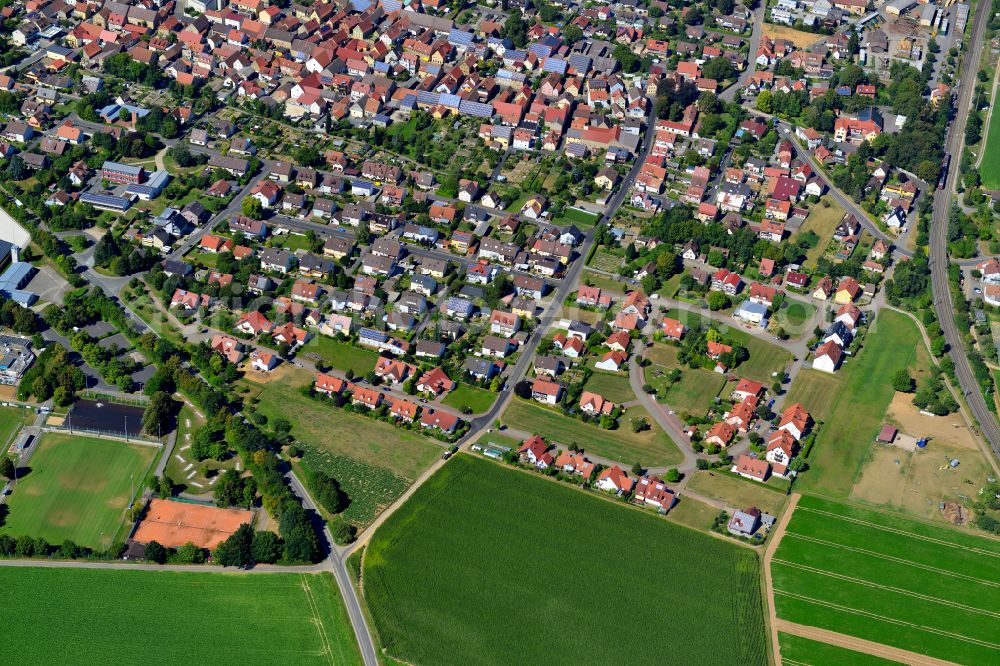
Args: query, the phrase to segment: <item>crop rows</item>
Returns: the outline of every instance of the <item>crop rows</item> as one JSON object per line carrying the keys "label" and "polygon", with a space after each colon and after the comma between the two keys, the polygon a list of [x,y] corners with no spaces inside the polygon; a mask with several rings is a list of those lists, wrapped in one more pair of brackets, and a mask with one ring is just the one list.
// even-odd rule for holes
{"label": "crop rows", "polygon": [[337,480],[350,499],[350,504],[343,514],[344,518],[360,527],[371,523],[382,509],[390,504],[404,493],[410,482],[384,469],[326,451],[313,446],[305,445],[303,463],[309,469],[327,472]]}
{"label": "crop rows", "polygon": [[997,663],[1000,659],[1000,637],[995,629],[1000,623],[1000,544],[962,532],[841,503],[804,497],[800,502],[772,562],[776,607],[779,617],[962,663]]}
{"label": "crop rows", "polygon": [[[413,497],[377,531],[367,549],[364,564],[365,596],[387,652],[410,663],[611,663],[641,645],[645,654],[666,655],[675,663],[761,663],[766,661],[757,554],[652,516],[470,456],[460,454],[417,490]],[[541,618],[549,631],[525,631],[526,618]],[[636,610],[645,605],[629,590],[641,590],[657,610]],[[622,549],[641,544],[624,562]],[[740,640],[716,640],[718,631]],[[602,636],[601,641],[581,641],[580,636]]]}
{"label": "crop rows", "polygon": [[[236,657],[249,664],[342,664],[349,666],[361,663],[351,625],[331,575],[274,574],[265,576],[242,576],[222,573],[34,568],[0,569],[0,584],[5,591],[4,640],[13,662],[26,664],[59,663],[188,663],[211,664],[233,663]],[[144,622],[136,616],[138,607],[152,619]]]}

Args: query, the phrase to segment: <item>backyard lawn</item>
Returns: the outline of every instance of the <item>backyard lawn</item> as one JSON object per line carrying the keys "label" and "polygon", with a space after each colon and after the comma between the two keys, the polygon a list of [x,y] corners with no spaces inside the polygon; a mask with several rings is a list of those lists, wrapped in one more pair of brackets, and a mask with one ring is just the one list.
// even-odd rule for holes
{"label": "backyard lawn", "polygon": [[686,366],[682,367],[680,380],[672,384],[667,381],[666,374],[670,368],[653,364],[645,368],[646,382],[657,389],[656,401],[666,404],[675,411],[701,415],[707,412],[713,400],[725,384],[725,377],[708,369],[701,368],[693,369]]}
{"label": "backyard lawn", "polygon": [[[809,214],[793,238],[796,242],[803,234],[811,231],[819,237],[819,242],[807,251],[804,264],[806,268],[814,269],[818,260],[823,254],[827,246],[832,239],[836,227],[844,216],[844,210],[836,204],[830,196],[826,195],[821,199],[821,203],[812,207]],[[823,207],[823,202],[828,203],[827,207]]]}
{"label": "backyard lawn", "polygon": [[711,498],[723,501],[729,506],[739,509],[744,509],[754,506],[771,515],[779,516],[787,504],[788,497],[783,492],[779,492],[757,482],[740,478],[720,472],[703,470],[694,473],[688,483],[687,488],[692,491]]}
{"label": "backyard lawn", "polygon": [[627,375],[623,373],[614,374],[600,371],[595,371],[585,384],[584,389],[598,394],[605,398],[619,405],[636,399],[629,382]]}
{"label": "backyard lawn", "polygon": [[459,382],[458,386],[442,400],[442,404],[463,411],[467,406],[472,414],[486,413],[500,394]]}
{"label": "backyard lawn", "polygon": [[762,382],[768,385],[774,381],[772,373],[783,372],[786,364],[791,358],[790,353],[778,346],[756,337],[737,327],[736,322],[715,321],[692,312],[675,308],[668,310],[664,316],[679,320],[690,328],[710,325],[721,333],[725,339],[743,345],[749,352],[749,359],[731,371],[737,375]]}
{"label": "backyard lawn", "polygon": [[363,349],[328,336],[316,335],[303,348],[303,354],[315,354],[322,358],[325,363],[344,372],[350,370],[358,377],[364,376],[373,369],[378,358],[378,354],[372,350]]}
{"label": "backyard lawn", "polygon": [[[509,427],[532,433],[537,433],[565,448],[574,443],[593,454],[612,459],[630,467],[637,461],[646,466],[666,466],[678,463],[684,458],[667,434],[662,431],[645,410],[640,407],[631,408],[622,416],[620,426],[617,430],[606,430],[521,399],[514,399],[502,416],[503,423]],[[631,419],[646,417],[651,429],[638,433],[633,433],[630,426]]]}

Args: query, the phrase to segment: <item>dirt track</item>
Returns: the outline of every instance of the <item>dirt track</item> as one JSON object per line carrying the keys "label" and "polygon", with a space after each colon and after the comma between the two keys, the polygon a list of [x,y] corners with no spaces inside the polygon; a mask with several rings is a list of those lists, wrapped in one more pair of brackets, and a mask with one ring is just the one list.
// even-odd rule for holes
{"label": "dirt track", "polygon": [[771,634],[771,640],[774,664],[781,666],[780,648],[778,638],[778,620],[776,614],[771,571],[771,562],[774,554],[782,538],[801,495],[797,493],[793,493],[782,517],[774,527],[765,550],[764,561],[765,594],[767,602],[768,618]]}
{"label": "dirt track", "polygon": [[945,661],[905,650],[828,630],[798,624],[782,620],[772,620],[775,634],[779,631],[822,642],[863,653],[916,666],[952,666],[954,662]]}
{"label": "dirt track", "polygon": [[764,555],[764,569],[765,587],[774,663],[778,666],[782,664],[778,635],[779,631],[822,642],[863,653],[916,666],[946,666],[954,663],[867,640],[815,627],[798,624],[777,618],[775,607],[771,569],[771,563],[800,497],[798,493],[793,493],[784,514],[774,528]]}

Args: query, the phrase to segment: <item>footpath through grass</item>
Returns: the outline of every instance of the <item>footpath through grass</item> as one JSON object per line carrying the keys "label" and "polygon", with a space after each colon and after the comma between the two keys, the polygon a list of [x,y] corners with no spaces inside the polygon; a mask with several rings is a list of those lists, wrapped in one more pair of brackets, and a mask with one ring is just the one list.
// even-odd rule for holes
{"label": "footpath through grass", "polygon": [[[647,512],[623,507],[560,483],[460,453],[415,492],[412,498],[379,528],[366,550],[363,573],[365,595],[381,640],[391,656],[413,664],[615,663],[638,648],[646,655],[670,655],[670,662],[689,664],[759,664],[767,661],[758,557],[754,551],[671,523]],[[636,612],[647,594],[662,611]],[[622,544],[643,544],[627,557]]]}
{"label": "footpath through grass", "polygon": [[[923,350],[923,341],[915,324],[907,315],[883,309],[869,331],[862,351],[837,372],[843,376],[843,383],[836,393],[826,395],[824,401],[806,401],[812,390],[804,391],[792,387],[789,398],[801,399],[809,406],[827,403],[826,417],[809,460],[810,470],[800,478],[799,487],[804,491],[845,498],[849,495],[876,435],[881,426],[894,393],[892,378],[897,371],[911,367],[918,358],[918,349]],[[810,379],[816,385],[824,383]]]}
{"label": "footpath through grass", "polygon": [[6,648],[19,664],[51,664],[62,663],[101,664],[171,663],[224,664],[239,661],[249,664],[333,664],[350,666],[362,664],[352,628],[331,573],[244,575],[218,573],[3,567],[0,571],[0,586],[5,592],[4,628]]}
{"label": "footpath through grass", "polygon": [[41,437],[30,463],[31,471],[23,479],[19,479],[8,501],[9,512],[2,531],[13,536],[41,537],[55,545],[69,539],[82,546],[104,548],[113,542],[123,521],[132,493],[141,489],[147,471],[159,449],[155,447],[87,437],[49,432]]}
{"label": "footpath through grass", "polygon": [[802,496],[771,563],[777,615],[792,622],[819,627],[959,663],[979,664],[1000,663],[1000,540],[985,538],[953,528],[937,526],[840,502]]}

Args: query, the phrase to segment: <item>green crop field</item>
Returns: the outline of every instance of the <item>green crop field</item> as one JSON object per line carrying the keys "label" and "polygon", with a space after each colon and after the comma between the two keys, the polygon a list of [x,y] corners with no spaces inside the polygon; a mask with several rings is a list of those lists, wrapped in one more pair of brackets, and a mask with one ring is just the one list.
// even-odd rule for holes
{"label": "green crop field", "polygon": [[593,373],[584,386],[585,390],[596,393],[619,405],[637,399],[631,388],[627,374],[623,373],[613,374],[598,370]]}
{"label": "green crop field", "polygon": [[622,257],[603,250],[598,250],[593,256],[588,265],[596,270],[611,273],[616,273],[621,266],[623,261]]}
{"label": "green crop field", "polygon": [[840,666],[847,664],[854,666],[887,666],[900,663],[894,661],[862,653],[779,631],[779,640],[782,663],[791,666]]}
{"label": "green crop field", "polygon": [[475,414],[486,412],[498,398],[500,394],[459,382],[458,386],[442,400],[442,404],[460,410],[467,407]]}
{"label": "green crop field", "polygon": [[983,148],[982,161],[979,167],[983,188],[993,190],[1000,189],[1000,114],[998,114],[995,105],[990,111],[990,119],[988,131]]}
{"label": "green crop field", "polygon": [[411,481],[395,475],[383,468],[338,455],[319,447],[307,444],[303,446],[304,453],[302,464],[312,471],[323,471],[336,478],[350,499],[350,503],[342,514],[345,519],[362,527],[371,523],[382,510],[403,494]]}
{"label": "green crop field", "polygon": [[[567,448],[573,443],[590,452],[616,460],[629,466],[638,461],[647,466],[665,466],[677,464],[684,458],[667,434],[663,432],[646,411],[640,407],[633,407],[626,411],[617,430],[606,430],[521,399],[514,399],[502,415],[502,422],[509,427],[540,434],[544,437]],[[650,429],[639,433],[632,433],[629,419],[645,417],[650,424]]]}
{"label": "green crop field", "polygon": [[[826,402],[829,416],[819,433],[814,450],[809,459],[810,470],[799,481],[801,488],[836,497],[848,497],[859,474],[870,447],[882,423],[894,393],[891,381],[896,371],[914,366],[926,369],[931,362],[915,323],[907,316],[894,311],[882,310],[869,332],[861,352],[836,373],[844,377],[840,390],[833,394],[827,393],[822,400],[812,400],[794,387],[791,393],[811,410]],[[850,418],[835,418],[834,415],[850,415]]]}
{"label": "green crop field", "polygon": [[390,424],[347,411],[303,395],[298,388],[312,382],[312,375],[302,370],[264,384],[247,383],[258,400],[257,409],[270,420],[285,418],[291,423],[293,435],[306,452],[305,465],[332,473],[352,500],[344,516],[358,525],[365,525],[373,520],[380,509],[394,501],[417,476],[441,454],[443,446],[417,432],[401,429]]}
{"label": "green crop field", "polygon": [[303,354],[317,354],[329,365],[345,372],[349,370],[359,377],[366,375],[373,369],[378,358],[378,354],[373,351],[357,347],[330,337],[319,335],[312,338],[303,348]]}
{"label": "green crop field", "polygon": [[1000,651],[1000,542],[948,527],[942,527],[825,499],[802,497],[771,563],[777,616],[793,622],[819,627],[959,663],[978,664],[999,663]]}
{"label": "green crop field", "polygon": [[355,637],[331,573],[247,575],[221,573],[3,567],[0,571],[0,585],[5,591],[5,635],[7,648],[21,664],[86,663],[183,663],[220,664],[238,661],[254,664],[362,664]]}
{"label": "green crop field", "polygon": [[1,531],[16,536],[26,535],[45,538],[49,543],[59,544],[68,539],[82,546],[104,548],[111,544],[119,531],[132,493],[141,490],[148,468],[160,449],[154,447],[66,434],[45,433],[37,444],[37,448],[30,462],[31,472],[18,481],[8,501],[9,514]]}
{"label": "green crop field", "polygon": [[[458,664],[559,663],[614,663],[638,649],[645,655],[668,655],[671,663],[759,664],[767,661],[758,558],[756,552],[669,522],[647,512],[634,510],[555,482],[461,453],[445,465],[378,529],[366,549],[363,566],[364,593],[381,641],[392,657],[411,663]],[[637,612],[645,595],[633,591],[647,591],[665,612]],[[643,546],[626,557],[622,540]]]}

